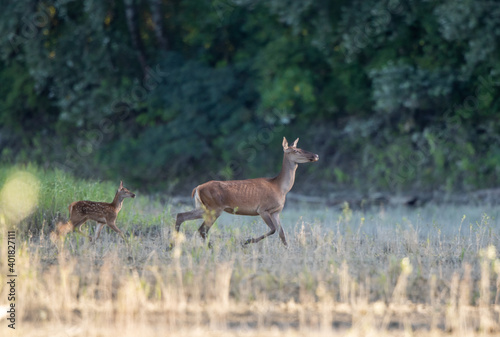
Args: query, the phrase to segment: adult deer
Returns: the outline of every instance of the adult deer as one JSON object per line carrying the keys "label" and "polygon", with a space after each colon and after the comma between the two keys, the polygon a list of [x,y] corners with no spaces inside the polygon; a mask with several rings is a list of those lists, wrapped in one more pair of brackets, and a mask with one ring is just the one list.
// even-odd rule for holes
{"label": "adult deer", "polygon": [[260,178],[244,180],[224,181],[210,181],[198,186],[192,191],[192,195],[195,199],[197,209],[187,212],[177,214],[175,229],[177,233],[185,220],[205,219],[198,231],[201,236],[205,241],[208,232],[213,224],[223,211],[232,214],[254,216],[260,215],[271,230],[260,237],[248,239],[243,244],[256,243],[278,231],[282,243],[287,246],[286,237],[280,222],[279,216],[284,206],[287,194],[294,184],[295,174],[298,164],[318,161],[319,155],[297,148],[298,137],[290,147],[285,137],[282,143],[284,154],[281,172],[275,178]]}
{"label": "adult deer", "polygon": [[[56,229],[56,234],[60,237],[65,235],[69,232],[76,230],[87,237],[87,235],[81,231],[81,227],[87,220],[94,220],[98,223],[95,233],[94,243],[100,235],[102,228],[107,225],[116,232],[127,242],[127,241],[123,233],[115,224],[117,216],[122,207],[123,201],[126,197],[135,198],[135,194],[124,187],[121,180],[119,188],[116,193],[114,199],[111,203],[87,201],[79,201],[71,203],[68,208],[69,208],[70,219],[67,223],[59,225]],[[89,239],[92,243],[92,237],[88,236]]]}

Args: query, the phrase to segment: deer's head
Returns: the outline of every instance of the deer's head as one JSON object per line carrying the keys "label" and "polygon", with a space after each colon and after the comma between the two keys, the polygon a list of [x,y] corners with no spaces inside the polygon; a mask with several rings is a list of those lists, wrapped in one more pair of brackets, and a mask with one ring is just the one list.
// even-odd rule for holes
{"label": "deer's head", "polygon": [[121,180],[120,184],[120,188],[119,186],[118,192],[122,197],[123,198],[128,198],[126,197],[135,198],[135,194],[133,193],[123,186],[123,182]]}
{"label": "deer's head", "polygon": [[301,163],[314,162],[319,160],[319,156],[311,152],[298,148],[297,149],[297,144],[300,138],[297,138],[291,146],[288,146],[288,142],[284,136],[282,146],[286,157],[290,160],[296,163]]}

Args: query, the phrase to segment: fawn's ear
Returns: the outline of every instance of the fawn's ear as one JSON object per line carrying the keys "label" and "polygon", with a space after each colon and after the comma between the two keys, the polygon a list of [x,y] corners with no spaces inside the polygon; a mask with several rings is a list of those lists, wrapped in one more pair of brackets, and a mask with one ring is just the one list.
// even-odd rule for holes
{"label": "fawn's ear", "polygon": [[120,187],[118,188],[122,189],[123,187],[123,183],[124,182],[120,181]]}
{"label": "fawn's ear", "polygon": [[286,150],[288,147],[288,143],[285,137],[283,137],[283,140],[282,145],[284,150]]}
{"label": "fawn's ear", "polygon": [[299,140],[299,138],[297,138],[294,142],[292,146],[292,147],[296,147]]}

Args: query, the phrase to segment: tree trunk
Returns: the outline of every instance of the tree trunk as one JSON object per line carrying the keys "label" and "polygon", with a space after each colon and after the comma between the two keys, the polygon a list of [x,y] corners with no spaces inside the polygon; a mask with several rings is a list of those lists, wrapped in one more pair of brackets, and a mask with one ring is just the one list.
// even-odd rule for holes
{"label": "tree trunk", "polygon": [[163,32],[163,21],[161,5],[161,0],[149,0],[152,17],[153,22],[154,26],[154,31],[160,47],[160,49],[165,51],[168,50],[168,41]]}
{"label": "tree trunk", "polygon": [[133,47],[136,51],[137,57],[143,72],[145,72],[147,65],[146,59],[142,42],[140,38],[138,30],[137,15],[134,0],[124,0],[126,17],[127,24],[128,28],[131,38]]}

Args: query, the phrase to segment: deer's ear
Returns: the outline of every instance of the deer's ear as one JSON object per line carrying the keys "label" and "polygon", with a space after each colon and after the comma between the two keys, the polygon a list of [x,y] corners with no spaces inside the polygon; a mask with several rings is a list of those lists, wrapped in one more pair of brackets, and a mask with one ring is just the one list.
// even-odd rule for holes
{"label": "deer's ear", "polygon": [[292,147],[296,147],[299,140],[299,138],[297,138],[294,142],[292,146]]}
{"label": "deer's ear", "polygon": [[283,139],[282,145],[284,150],[286,150],[288,147],[288,143],[285,137]]}
{"label": "deer's ear", "polygon": [[120,189],[124,188],[123,187],[123,183],[124,182],[120,181]]}

